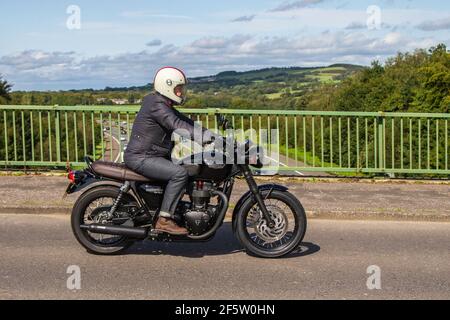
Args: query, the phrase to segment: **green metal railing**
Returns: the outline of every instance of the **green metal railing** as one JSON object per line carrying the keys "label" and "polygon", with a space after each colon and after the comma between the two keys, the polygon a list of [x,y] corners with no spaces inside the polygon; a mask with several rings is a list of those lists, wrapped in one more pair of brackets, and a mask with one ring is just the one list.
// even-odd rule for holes
{"label": "green metal railing", "polygon": [[[217,128],[216,114],[222,114],[228,117],[235,128],[244,131],[254,129],[257,133],[262,129],[276,130],[279,171],[314,172],[388,173],[411,174],[430,174],[449,175],[449,114],[386,113],[360,112],[331,112],[263,110],[197,109],[180,109],[194,120],[209,128]],[[133,121],[140,107],[136,106],[0,106],[0,166],[5,168],[16,167],[65,167],[68,162],[73,166],[82,166],[83,155],[90,155],[97,159],[120,161],[120,151],[129,139]],[[255,137],[250,132],[250,139],[259,140],[259,136]]]}

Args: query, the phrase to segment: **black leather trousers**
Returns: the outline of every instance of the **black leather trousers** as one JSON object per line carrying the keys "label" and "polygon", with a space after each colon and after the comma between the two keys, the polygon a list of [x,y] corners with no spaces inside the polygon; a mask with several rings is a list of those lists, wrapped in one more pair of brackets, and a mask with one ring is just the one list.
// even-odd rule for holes
{"label": "black leather trousers", "polygon": [[185,168],[179,165],[175,164],[170,160],[162,157],[153,157],[146,155],[135,155],[125,154],[125,163],[128,168],[150,179],[168,182],[164,195],[162,203],[160,216],[170,218],[175,212],[178,202],[183,195],[189,178],[188,174]]}

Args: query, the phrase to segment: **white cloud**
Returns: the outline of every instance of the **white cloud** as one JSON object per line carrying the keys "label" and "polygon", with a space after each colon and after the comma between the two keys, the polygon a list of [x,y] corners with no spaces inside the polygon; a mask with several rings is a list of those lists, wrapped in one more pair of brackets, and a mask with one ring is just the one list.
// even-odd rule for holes
{"label": "white cloud", "polygon": [[270,11],[275,12],[289,11],[308,7],[325,1],[323,0],[299,0],[301,1],[285,2]]}
{"label": "white cloud", "polygon": [[448,17],[448,18],[436,20],[425,21],[418,25],[417,27],[422,30],[425,31],[431,31],[446,30],[450,30],[450,17]]}
{"label": "white cloud", "polygon": [[146,46],[151,47],[160,46],[162,45],[162,41],[159,39],[156,39],[152,40],[147,43],[146,42]]}
{"label": "white cloud", "polygon": [[121,15],[122,17],[131,18],[152,18],[173,19],[181,19],[192,20],[193,18],[194,17],[184,15],[166,14],[159,14],[152,11],[125,11],[127,12],[122,12]]}
{"label": "white cloud", "polygon": [[48,52],[33,50],[27,50],[14,55],[4,56],[0,58],[0,66],[13,69],[21,72],[32,73],[34,72],[41,73],[48,69],[54,68],[56,66],[65,66],[70,67],[73,63],[76,57],[76,52]]}
{"label": "white cloud", "polygon": [[402,35],[399,33],[394,32],[392,33],[387,34],[384,38],[385,43],[389,45],[395,45],[399,43],[402,39]]}
{"label": "white cloud", "polygon": [[0,68],[8,79],[16,84],[15,89],[61,89],[94,87],[140,85],[150,82],[155,71],[163,65],[171,65],[178,66],[186,70],[190,77],[208,75],[227,70],[236,70],[240,71],[258,68],[277,66],[312,66],[343,62],[368,65],[374,59],[382,60],[400,51],[409,51],[421,47],[435,45],[433,38],[414,39],[399,33],[390,33],[380,38],[369,33],[340,31],[292,37],[261,37],[239,34],[232,36],[203,37],[184,45],[164,45],[153,51],[130,52],[117,55],[103,55],[92,57],[79,57],[75,52],[50,52],[31,50],[0,57]]}
{"label": "white cloud", "polygon": [[237,18],[231,20],[231,22],[250,22],[257,16],[255,15],[244,15],[246,16],[241,16]]}
{"label": "white cloud", "polygon": [[353,22],[349,24],[346,28],[348,30],[356,30],[367,29],[367,24],[359,22]]}

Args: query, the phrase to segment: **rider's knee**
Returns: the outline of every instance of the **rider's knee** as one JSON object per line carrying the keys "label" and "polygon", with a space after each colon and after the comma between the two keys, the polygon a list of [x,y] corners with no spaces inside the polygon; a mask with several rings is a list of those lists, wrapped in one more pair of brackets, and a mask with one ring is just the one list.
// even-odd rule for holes
{"label": "rider's knee", "polygon": [[187,181],[189,176],[188,177],[188,173],[186,169],[180,166],[179,166],[174,174],[173,179],[179,180],[182,181]]}

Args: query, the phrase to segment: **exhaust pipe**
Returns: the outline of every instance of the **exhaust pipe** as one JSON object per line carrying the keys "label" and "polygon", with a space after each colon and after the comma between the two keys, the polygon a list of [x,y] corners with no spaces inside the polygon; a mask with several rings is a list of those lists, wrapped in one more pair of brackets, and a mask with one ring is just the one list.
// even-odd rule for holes
{"label": "exhaust pipe", "polygon": [[147,238],[148,233],[147,229],[121,226],[116,226],[96,224],[91,224],[87,225],[80,225],[80,228],[83,230],[98,234],[105,234],[112,235],[125,236],[136,239],[143,239]]}

